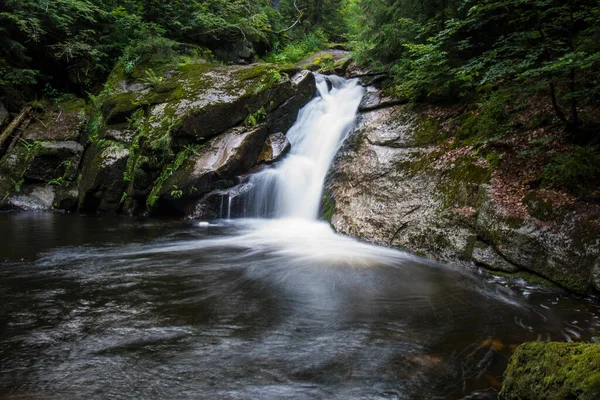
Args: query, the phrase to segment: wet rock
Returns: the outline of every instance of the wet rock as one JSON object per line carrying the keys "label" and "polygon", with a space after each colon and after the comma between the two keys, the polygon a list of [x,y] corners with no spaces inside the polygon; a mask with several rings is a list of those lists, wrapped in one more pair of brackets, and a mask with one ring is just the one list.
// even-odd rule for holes
{"label": "wet rock", "polygon": [[[229,179],[250,169],[255,163],[267,135],[267,130],[264,125],[252,128],[234,128],[210,141],[207,145],[188,158],[180,169],[176,171],[165,181],[157,194],[162,201],[176,208],[181,208],[181,203],[197,199],[213,189],[216,182]],[[173,196],[173,191],[181,191],[181,196]]]}
{"label": "wet rock", "polygon": [[427,146],[420,146],[415,139],[418,127],[415,117],[401,105],[360,114],[350,138],[337,158],[328,180],[327,189],[335,211],[331,211],[331,223],[337,231],[385,245],[393,245],[438,258],[469,260],[476,237],[475,232],[467,226],[459,225],[455,222],[456,216],[451,212],[439,215],[444,208],[445,199],[436,191],[446,180],[444,171],[426,170],[416,173],[411,166],[417,164],[427,153]]}
{"label": "wet rock", "polygon": [[68,211],[74,211],[77,209],[79,198],[79,191],[75,188],[64,188],[57,191],[54,201],[53,206],[56,209]]}
{"label": "wet rock", "polygon": [[313,98],[316,92],[316,84],[314,76],[310,71],[302,71],[291,77],[292,88],[294,92],[293,96],[287,100],[279,107],[268,115],[268,121],[269,133],[286,132],[291,128],[297,118],[298,112],[301,108]]}
{"label": "wet rock", "polygon": [[47,211],[52,209],[56,193],[55,194],[56,189],[50,186],[37,184],[39,185],[29,185],[19,193],[8,198],[4,204],[0,204],[0,209],[15,211]]}
{"label": "wet rock", "polygon": [[244,196],[248,194],[252,189],[253,185],[249,183],[244,183],[228,189],[211,191],[195,204],[194,211],[191,216],[196,219],[237,218],[244,216]]}
{"label": "wet rock", "polygon": [[475,262],[484,266],[490,269],[509,273],[516,272],[520,269],[504,259],[490,246],[482,242],[478,242],[475,243],[472,257]]}
{"label": "wet rock", "polygon": [[530,400],[547,399],[564,400],[571,399],[592,400],[600,398],[600,345],[592,344],[534,342],[520,345],[514,353],[504,374],[504,380],[498,399],[503,400]]}
{"label": "wet rock", "polygon": [[78,206],[79,210],[87,212],[115,212],[119,210],[121,206],[121,202],[125,188],[124,174],[130,152],[120,143],[109,141],[102,141],[91,146],[87,151],[84,157],[83,166],[79,188],[79,202]]}
{"label": "wet rock", "polygon": [[290,151],[291,145],[289,141],[283,133],[279,132],[269,136],[266,141],[260,154],[257,160],[257,164],[270,164],[280,160],[284,156]]}

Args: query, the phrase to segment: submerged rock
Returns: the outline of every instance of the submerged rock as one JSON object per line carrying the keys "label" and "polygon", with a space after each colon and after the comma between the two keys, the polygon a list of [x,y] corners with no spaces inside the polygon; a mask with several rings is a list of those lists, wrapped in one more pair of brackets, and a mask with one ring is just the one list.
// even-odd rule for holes
{"label": "submerged rock", "polygon": [[573,399],[586,400],[594,400],[600,398],[600,345],[591,344],[533,342],[520,345],[514,353],[504,374],[504,381],[499,396],[499,400],[540,400],[544,399],[561,400]]}

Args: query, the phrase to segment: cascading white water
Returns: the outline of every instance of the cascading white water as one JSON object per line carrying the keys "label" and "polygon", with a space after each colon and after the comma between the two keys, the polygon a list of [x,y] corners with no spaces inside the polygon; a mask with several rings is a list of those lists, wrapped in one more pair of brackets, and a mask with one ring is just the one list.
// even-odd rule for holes
{"label": "cascading white water", "polygon": [[355,80],[347,80],[334,76],[316,75],[317,86],[319,95],[301,110],[296,122],[287,135],[292,147],[290,154],[277,166],[254,175],[249,181],[253,188],[248,200],[247,215],[255,217],[270,216],[281,218],[290,218],[310,220],[317,220],[319,211],[322,191],[327,172],[335,155],[351,130],[364,90]]}

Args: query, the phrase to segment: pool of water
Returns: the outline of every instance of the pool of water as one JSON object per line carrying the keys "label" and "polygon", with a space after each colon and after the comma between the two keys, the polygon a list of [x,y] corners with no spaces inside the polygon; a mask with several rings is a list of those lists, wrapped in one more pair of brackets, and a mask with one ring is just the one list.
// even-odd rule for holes
{"label": "pool of water", "polygon": [[81,398],[150,399],[176,398],[181,399],[495,399],[508,358],[519,343],[535,340],[590,341],[600,330],[600,307],[594,300],[575,297],[559,291],[520,284],[510,286],[501,281],[394,250],[372,246],[334,234],[325,223],[290,220],[246,220],[209,223],[28,213],[0,215],[0,399],[77,399]]}

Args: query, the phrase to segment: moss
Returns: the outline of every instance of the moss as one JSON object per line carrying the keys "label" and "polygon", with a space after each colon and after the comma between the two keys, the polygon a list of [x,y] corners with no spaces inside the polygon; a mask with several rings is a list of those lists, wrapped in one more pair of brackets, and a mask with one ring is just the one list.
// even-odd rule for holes
{"label": "moss", "polygon": [[475,164],[475,157],[466,157],[457,161],[454,167],[448,171],[445,181],[438,186],[439,191],[442,196],[442,200],[445,208],[464,207],[479,207],[484,200],[480,193],[479,189],[480,185],[488,183],[491,177],[490,171],[486,168],[481,167]]}
{"label": "moss", "polygon": [[326,189],[323,196],[322,203],[322,207],[321,205],[322,210],[321,212],[323,220],[327,221],[327,222],[331,223],[333,217],[336,211],[336,203],[333,195],[330,190]]}
{"label": "moss", "polygon": [[107,100],[102,107],[104,118],[108,124],[112,124],[124,122],[137,110],[141,108],[143,104],[139,101],[141,97],[135,93],[121,93]]}
{"label": "moss", "polygon": [[416,122],[416,127],[413,133],[413,139],[412,144],[415,146],[424,146],[438,144],[442,143],[449,138],[449,134],[442,131],[440,125],[440,121],[425,114],[420,116]]}
{"label": "moss", "polygon": [[519,346],[512,357],[505,373],[502,389],[499,395],[499,400],[536,400],[540,399],[557,400],[577,399],[582,400],[595,400],[600,398],[600,346],[592,344],[532,342],[523,344]]}

